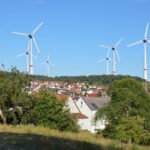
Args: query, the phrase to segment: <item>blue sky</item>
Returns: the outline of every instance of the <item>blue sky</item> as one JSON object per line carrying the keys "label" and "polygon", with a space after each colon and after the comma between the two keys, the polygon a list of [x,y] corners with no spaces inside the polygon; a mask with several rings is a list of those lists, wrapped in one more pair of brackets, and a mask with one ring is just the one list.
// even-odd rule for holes
{"label": "blue sky", "polygon": [[[0,51],[1,51],[0,60],[1,64],[5,60],[7,60],[6,64],[6,68],[9,69],[11,65],[15,66],[22,71],[26,69],[26,56],[18,58],[16,58],[16,55],[21,53],[26,50],[28,40],[27,38],[11,34],[12,31],[25,32],[30,33],[42,20],[44,24],[35,35],[36,40],[41,52],[39,56],[39,60],[34,60],[34,70],[35,74],[46,74],[46,65],[40,65],[40,63],[47,59],[47,55],[50,54],[52,60],[55,64],[55,67],[50,66],[50,76],[71,75],[82,75],[105,74],[106,66],[106,62],[97,63],[97,60],[105,57],[107,50],[99,47],[100,44],[113,45],[122,37],[124,37],[124,39],[118,48],[122,63],[116,65],[116,74],[133,75],[143,77],[143,45],[134,46],[130,48],[126,48],[126,45],[139,40],[143,39],[147,21],[150,21],[150,0],[0,0]],[[150,79],[150,45],[147,46],[148,79]],[[35,48],[33,45],[33,52],[35,56],[38,56]],[[110,64],[110,72],[112,72],[112,64]],[[112,51],[109,56],[112,57]],[[150,30],[149,32],[149,39],[150,37]]]}

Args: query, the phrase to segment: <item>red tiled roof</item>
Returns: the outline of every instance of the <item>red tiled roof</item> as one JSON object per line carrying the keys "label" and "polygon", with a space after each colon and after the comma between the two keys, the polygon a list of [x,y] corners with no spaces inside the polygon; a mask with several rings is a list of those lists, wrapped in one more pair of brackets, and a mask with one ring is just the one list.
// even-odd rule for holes
{"label": "red tiled roof", "polygon": [[88,94],[88,97],[98,97],[98,94],[96,93],[91,93],[93,94]]}
{"label": "red tiled roof", "polygon": [[74,113],[77,117],[79,119],[86,119],[89,118],[85,115],[81,113]]}
{"label": "red tiled roof", "polygon": [[71,96],[69,95],[64,95],[56,94],[54,95],[58,98],[57,99],[61,101],[62,100],[66,100]]}

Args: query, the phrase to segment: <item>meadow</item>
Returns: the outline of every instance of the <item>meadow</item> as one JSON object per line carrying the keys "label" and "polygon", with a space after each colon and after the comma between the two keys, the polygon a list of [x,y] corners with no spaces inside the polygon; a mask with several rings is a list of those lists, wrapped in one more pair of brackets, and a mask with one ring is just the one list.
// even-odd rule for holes
{"label": "meadow", "polygon": [[0,149],[19,150],[71,150],[146,150],[150,149],[150,146],[142,146],[131,144],[124,144],[118,141],[109,139],[106,139],[98,135],[94,135],[86,131],[83,131],[78,133],[66,132],[62,132],[48,128],[43,127],[25,126],[13,126],[1,125],[0,128]]}

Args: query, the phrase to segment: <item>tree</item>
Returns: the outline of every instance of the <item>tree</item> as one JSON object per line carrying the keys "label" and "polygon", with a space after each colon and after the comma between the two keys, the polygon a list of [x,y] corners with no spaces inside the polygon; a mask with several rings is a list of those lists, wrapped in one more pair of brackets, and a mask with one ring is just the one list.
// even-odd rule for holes
{"label": "tree", "polygon": [[[28,76],[22,73],[18,73],[20,72],[15,68],[13,68],[11,72],[12,73],[4,72],[0,71],[0,109],[1,107],[3,117],[7,124],[18,124],[22,123],[22,117],[26,110],[23,108],[28,107],[27,105],[30,98],[30,97],[28,94],[28,88],[30,85],[30,80]],[[23,104],[27,103],[26,104],[26,105]]]}
{"label": "tree", "polygon": [[47,90],[45,89],[41,89],[35,97],[36,102],[32,113],[33,117],[33,122],[35,125],[39,125],[49,127],[55,129],[57,129],[61,131],[77,131],[78,128],[76,124],[76,120],[71,116],[70,115],[69,110],[64,108],[64,103],[63,101],[59,101],[54,95]]}
{"label": "tree", "polygon": [[125,79],[114,81],[113,85],[112,86],[112,90],[111,101],[104,107],[97,112],[95,120],[96,119],[97,120],[100,118],[105,118],[106,121],[107,119],[107,123],[106,127],[103,132],[103,135],[109,137],[119,139],[122,141],[126,142],[130,141],[136,143],[150,143],[150,96],[146,93],[142,84],[134,79],[129,78],[125,78]]}

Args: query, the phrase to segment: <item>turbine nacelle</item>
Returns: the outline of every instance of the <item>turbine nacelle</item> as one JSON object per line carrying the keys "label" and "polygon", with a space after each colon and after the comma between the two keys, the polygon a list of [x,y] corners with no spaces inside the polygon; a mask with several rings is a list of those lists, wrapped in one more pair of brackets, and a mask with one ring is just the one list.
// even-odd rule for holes
{"label": "turbine nacelle", "polygon": [[115,49],[116,48],[112,47],[112,50],[115,51]]}
{"label": "turbine nacelle", "polygon": [[32,36],[34,35],[30,34],[27,36],[31,39],[34,37]]}

